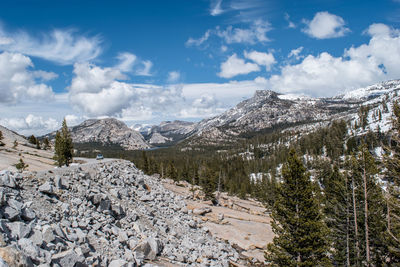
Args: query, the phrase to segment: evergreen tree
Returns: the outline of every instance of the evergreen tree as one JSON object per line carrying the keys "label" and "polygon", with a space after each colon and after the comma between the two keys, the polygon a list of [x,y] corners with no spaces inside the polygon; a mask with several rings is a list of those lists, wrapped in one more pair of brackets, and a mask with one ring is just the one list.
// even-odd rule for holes
{"label": "evergreen tree", "polygon": [[72,162],[73,154],[73,146],[72,139],[69,132],[66,122],[65,117],[62,124],[62,126],[61,133],[57,131],[55,141],[55,155],[54,157],[57,162],[59,167],[60,167],[65,164],[67,167]]}
{"label": "evergreen tree", "polygon": [[289,154],[288,159],[282,170],[282,174],[283,182],[278,189],[277,198],[272,211],[272,228],[276,236],[271,244],[268,244],[268,250],[265,258],[275,266],[329,266],[329,261],[327,256],[328,250],[328,243],[326,238],[328,230],[322,219],[322,215],[318,203],[315,199],[313,193],[313,186],[307,173],[302,163],[297,156],[293,148]]}
{"label": "evergreen tree", "polygon": [[352,257],[350,254],[350,237],[352,226],[351,228],[350,207],[351,203],[347,180],[346,180],[344,175],[341,174],[337,165],[335,165],[333,169],[329,168],[326,179],[323,179],[324,199],[324,213],[326,216],[326,223],[330,231],[330,240],[332,244],[333,251],[332,252],[335,265],[344,266],[351,266],[350,258]]}
{"label": "evergreen tree", "polygon": [[25,164],[25,163],[22,159],[21,157],[19,160],[19,163],[15,164],[15,166],[17,169],[17,170],[22,172],[23,171],[30,166],[27,164]]}
{"label": "evergreen tree", "polygon": [[43,146],[44,144],[43,148],[46,150],[50,147],[50,143],[48,138],[46,137],[43,142]]}
{"label": "evergreen tree", "polygon": [[29,143],[36,145],[37,145],[37,140],[35,136],[33,135],[31,135],[28,139]]}
{"label": "evergreen tree", "polygon": [[4,143],[2,141],[4,138],[2,131],[0,131],[0,146],[4,146]]}
{"label": "evergreen tree", "polygon": [[65,161],[63,153],[63,142],[61,134],[58,130],[56,133],[55,140],[55,153],[54,158],[57,162],[58,166],[61,167]]}
{"label": "evergreen tree", "polygon": [[386,200],[387,212],[386,222],[387,228],[387,246],[388,246],[390,262],[394,264],[400,264],[400,106],[398,102],[395,102],[393,106],[393,111],[394,115],[392,123],[393,127],[392,143],[394,144],[389,150],[390,154],[385,156],[385,163],[387,170],[386,174],[387,186]]}
{"label": "evergreen tree", "polygon": [[145,151],[142,151],[142,170],[145,174],[149,174],[150,171],[149,160]]}
{"label": "evergreen tree", "polygon": [[388,253],[385,238],[386,227],[385,224],[385,203],[381,187],[377,182],[375,176],[378,172],[375,161],[365,144],[362,144],[359,149],[359,152],[352,157],[350,173],[352,181],[354,220],[355,227],[357,227],[355,240],[356,246],[359,250],[356,259],[357,265],[370,266],[381,266],[385,263]]}

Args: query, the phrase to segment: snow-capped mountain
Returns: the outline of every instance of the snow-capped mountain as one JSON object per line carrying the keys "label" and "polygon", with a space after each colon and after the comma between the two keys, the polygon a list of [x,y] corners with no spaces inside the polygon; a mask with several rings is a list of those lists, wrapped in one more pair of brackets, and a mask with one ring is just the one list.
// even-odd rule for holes
{"label": "snow-capped mountain", "polygon": [[315,98],[302,96],[284,95],[268,90],[261,90],[257,91],[252,98],[245,100],[241,102],[233,108],[215,117],[203,120],[196,125],[192,135],[194,135],[194,144],[198,141],[204,141],[210,143],[217,143],[220,141],[234,140],[241,135],[251,132],[260,132],[269,129],[274,129],[278,128],[283,129],[300,125],[315,125],[330,121],[336,118],[344,118],[349,121],[356,117],[360,106],[365,105],[376,106],[387,98],[393,99],[393,93],[400,89],[400,80],[393,80],[350,91],[335,97],[327,98]]}
{"label": "snow-capped mountain", "polygon": [[[150,147],[146,142],[143,137],[140,133],[130,128],[124,123],[116,119],[112,118],[107,118],[105,119],[91,119],[87,120],[76,126],[70,128],[72,138],[74,143],[89,143],[94,142],[104,144],[118,144],[123,148],[127,150],[141,149],[145,149]],[[49,136],[54,138],[55,134],[53,133]]]}

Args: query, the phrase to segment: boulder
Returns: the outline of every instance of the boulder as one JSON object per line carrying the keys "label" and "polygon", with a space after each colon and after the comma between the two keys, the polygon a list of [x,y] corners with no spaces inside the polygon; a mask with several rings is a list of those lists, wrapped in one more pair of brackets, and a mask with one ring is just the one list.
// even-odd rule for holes
{"label": "boulder", "polygon": [[30,261],[28,257],[25,256],[21,251],[16,248],[12,246],[7,246],[9,247],[4,247],[0,248],[0,257],[8,266],[12,267],[17,266],[21,266],[28,267],[33,266],[32,262]]}
{"label": "boulder", "polygon": [[210,213],[212,211],[211,208],[207,207],[202,207],[204,208],[197,208],[193,209],[193,214],[196,215],[202,215],[200,216],[207,214],[205,213]]}
{"label": "boulder", "polygon": [[84,258],[81,256],[80,256],[71,249],[54,255],[51,258],[53,266],[55,264],[57,264],[63,267],[74,267],[78,265],[78,266],[83,264]]}
{"label": "boulder", "polygon": [[0,172],[0,186],[12,188],[17,188],[17,183],[15,179],[11,174],[9,171],[5,170]]}
{"label": "boulder", "polygon": [[46,194],[53,195],[55,194],[55,191],[53,185],[52,186],[49,182],[45,182],[44,184],[39,187],[39,191]]}

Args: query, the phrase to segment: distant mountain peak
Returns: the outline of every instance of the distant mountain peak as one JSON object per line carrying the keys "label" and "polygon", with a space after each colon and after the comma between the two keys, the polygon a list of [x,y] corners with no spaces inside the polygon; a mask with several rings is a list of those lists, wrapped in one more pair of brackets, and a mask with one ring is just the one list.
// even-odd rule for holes
{"label": "distant mountain peak", "polygon": [[256,90],[254,94],[253,98],[278,98],[278,93],[275,92],[271,90]]}

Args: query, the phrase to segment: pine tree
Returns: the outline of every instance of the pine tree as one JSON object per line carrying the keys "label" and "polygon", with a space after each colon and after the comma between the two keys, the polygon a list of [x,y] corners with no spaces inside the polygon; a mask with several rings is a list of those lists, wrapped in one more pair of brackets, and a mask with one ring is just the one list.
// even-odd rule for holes
{"label": "pine tree", "polygon": [[314,197],[313,186],[307,173],[302,163],[298,158],[293,148],[289,154],[288,159],[282,170],[282,174],[283,182],[278,189],[277,198],[272,211],[272,228],[276,236],[271,244],[268,244],[268,250],[265,258],[275,266],[329,266],[329,261],[327,256],[328,250],[328,242],[326,238],[328,230],[322,219],[322,215],[318,203]]}
{"label": "pine tree", "polygon": [[0,146],[4,146],[4,143],[2,141],[4,138],[2,131],[0,131]]}
{"label": "pine tree", "polygon": [[55,141],[55,155],[54,157],[57,162],[59,167],[60,167],[65,164],[67,167],[72,162],[73,154],[73,146],[72,139],[69,132],[66,122],[65,117],[62,124],[62,126],[61,133],[57,131]]}
{"label": "pine tree", "polygon": [[37,140],[35,136],[33,135],[31,135],[28,139],[29,143],[36,145],[37,145]]}
{"label": "pine tree", "polygon": [[48,138],[46,137],[43,142],[43,146],[44,144],[43,148],[46,150],[50,147],[50,143]]}
{"label": "pine tree", "polygon": [[356,257],[357,266],[361,264],[364,266],[383,266],[388,254],[385,238],[385,233],[386,229],[385,222],[385,204],[381,187],[377,182],[375,176],[378,172],[375,161],[365,144],[362,144],[356,154],[352,156],[350,167],[350,178],[352,181],[352,192],[354,217]]}
{"label": "pine tree", "polygon": [[340,266],[350,266],[352,257],[350,254],[352,250],[350,247],[351,238],[350,236],[352,231],[351,220],[350,216],[351,212],[350,206],[351,202],[347,179],[341,174],[337,165],[335,165],[333,170],[329,167],[328,173],[326,173],[326,179],[324,179],[322,184],[324,191],[324,213],[326,216],[326,223],[330,230],[330,240],[332,243],[333,251],[332,251],[334,263]]}
{"label": "pine tree", "polygon": [[387,188],[386,199],[387,214],[386,219],[387,230],[386,237],[389,252],[389,256],[391,264],[400,264],[400,106],[398,102],[394,102],[393,109],[394,116],[392,121],[393,129],[392,141],[395,145],[388,149],[391,154],[385,155],[385,165],[387,169],[386,178],[388,184]]}
{"label": "pine tree", "polygon": [[15,166],[17,169],[17,170],[22,172],[23,171],[30,166],[27,164],[25,164],[25,163],[22,159],[21,157],[19,160],[19,163],[15,164]]}
{"label": "pine tree", "polygon": [[55,153],[54,158],[57,162],[58,166],[61,167],[65,161],[64,156],[62,152],[63,152],[63,142],[61,134],[58,130],[56,133],[55,140]]}

